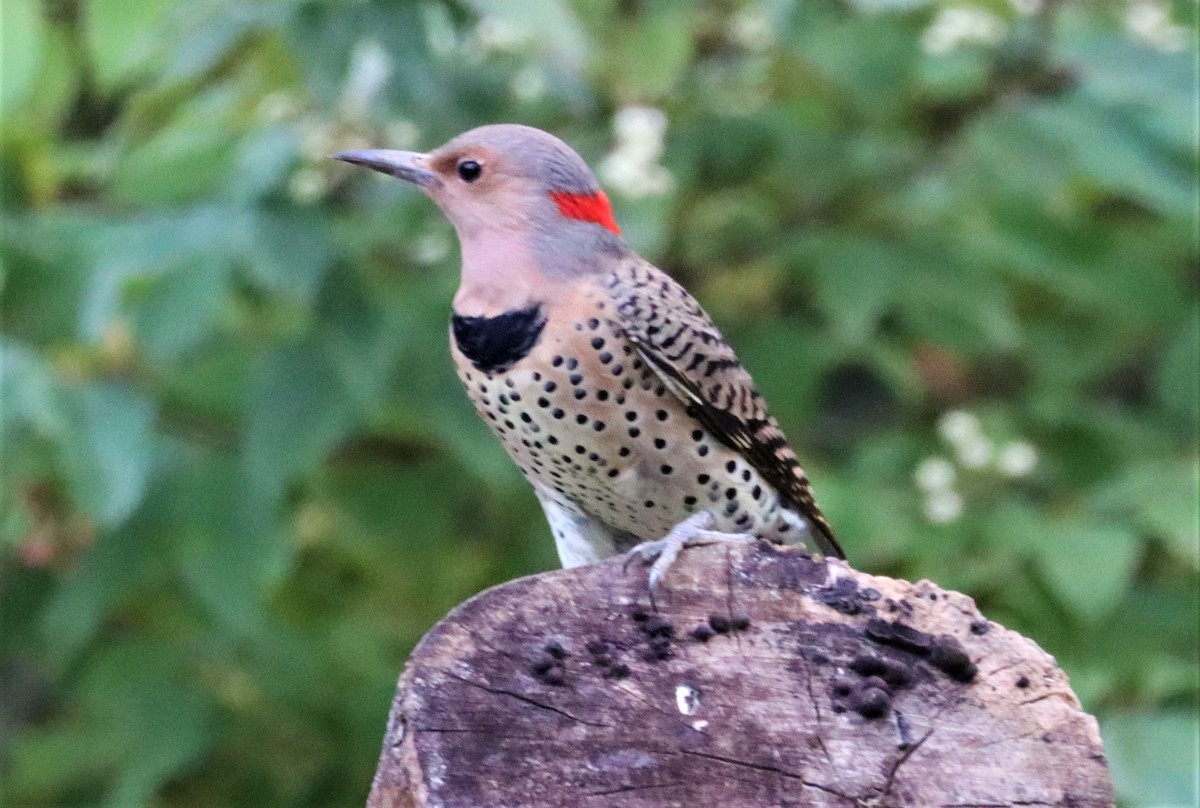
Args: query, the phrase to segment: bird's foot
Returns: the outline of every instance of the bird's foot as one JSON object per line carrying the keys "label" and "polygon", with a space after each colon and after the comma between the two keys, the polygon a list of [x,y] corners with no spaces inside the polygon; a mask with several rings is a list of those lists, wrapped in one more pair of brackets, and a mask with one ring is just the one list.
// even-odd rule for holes
{"label": "bird's foot", "polygon": [[750,543],[756,541],[755,537],[748,534],[723,532],[711,529],[715,519],[709,511],[702,511],[688,517],[673,527],[664,538],[640,543],[628,552],[626,563],[635,558],[650,565],[649,578],[649,589],[652,597],[663,577],[685,547],[700,546],[722,542],[737,543]]}

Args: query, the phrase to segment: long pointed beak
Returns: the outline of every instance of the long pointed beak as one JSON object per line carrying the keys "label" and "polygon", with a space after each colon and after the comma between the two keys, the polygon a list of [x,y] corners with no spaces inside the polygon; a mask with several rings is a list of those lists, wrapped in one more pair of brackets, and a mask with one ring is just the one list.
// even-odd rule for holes
{"label": "long pointed beak", "polygon": [[406,151],[383,149],[365,149],[359,150],[345,151],[332,155],[333,159],[367,167],[379,172],[403,179],[424,188],[428,188],[438,183],[438,176],[426,167],[426,154]]}

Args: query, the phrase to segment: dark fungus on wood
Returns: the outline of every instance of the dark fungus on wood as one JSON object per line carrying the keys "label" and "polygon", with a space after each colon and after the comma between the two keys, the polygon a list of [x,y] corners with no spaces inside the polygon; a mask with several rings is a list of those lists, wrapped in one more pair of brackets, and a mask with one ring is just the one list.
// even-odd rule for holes
{"label": "dark fungus on wood", "polygon": [[831,808],[868,804],[896,806],[1037,804],[1111,808],[1112,790],[1095,721],[1081,712],[1063,673],[1034,643],[984,619],[966,597],[934,587],[866,575],[837,562],[818,561],[785,548],[719,547],[693,548],[682,554],[661,588],[658,611],[645,608],[645,576],[628,574],[620,559],[511,582],[474,598],[439,623],[416,649],[398,688],[369,808],[429,808],[434,805],[520,805],[538,808],[608,805],[636,808],[682,805],[734,807],[787,804]]}

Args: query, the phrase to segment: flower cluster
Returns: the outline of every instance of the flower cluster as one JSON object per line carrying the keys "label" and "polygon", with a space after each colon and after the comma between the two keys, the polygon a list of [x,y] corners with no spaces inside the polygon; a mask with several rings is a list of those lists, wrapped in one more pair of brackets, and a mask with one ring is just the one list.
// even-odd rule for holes
{"label": "flower cluster", "polygon": [[258,116],[266,124],[294,123],[299,135],[299,151],[303,162],[289,178],[288,192],[293,201],[302,204],[316,203],[327,194],[336,177],[346,174],[347,169],[329,160],[329,155],[337,151],[371,147],[384,143],[390,148],[407,149],[416,148],[421,132],[412,120],[400,119],[381,125],[371,121],[371,112],[393,72],[393,63],[385,48],[375,39],[364,39],[353,47],[346,77],[343,83],[336,117],[326,117],[305,113],[300,102],[285,93],[274,93],[265,97],[258,107]]}
{"label": "flower cluster", "polygon": [[509,86],[510,91],[517,100],[529,102],[536,101],[544,97],[547,91],[547,78],[544,72],[540,67],[533,65],[528,65],[516,72],[510,81]]}
{"label": "flower cluster", "polygon": [[1134,0],[1128,6],[1125,17],[1125,26],[1134,36],[1152,47],[1165,52],[1177,52],[1185,50],[1189,41],[1189,30],[1183,26],[1171,21],[1169,5],[1161,0]]}
{"label": "flower cluster", "polygon": [[620,109],[614,119],[615,148],[600,164],[600,173],[605,182],[619,192],[628,197],[645,197],[665,194],[673,187],[674,181],[669,171],[658,162],[664,151],[664,141],[668,123],[665,113],[655,107],[631,106]]}
{"label": "flower cluster", "polygon": [[1002,19],[983,9],[965,6],[948,6],[940,9],[930,25],[922,34],[921,43],[924,51],[935,56],[953,52],[965,44],[995,44],[1004,38],[1007,28]]}
{"label": "flower cluster", "polygon": [[534,39],[534,32],[532,28],[516,23],[512,18],[484,14],[480,17],[473,30],[473,49],[482,54],[503,53],[519,53],[528,48]]}
{"label": "flower cluster", "polygon": [[1026,440],[1009,441],[998,447],[983,431],[977,416],[967,411],[953,410],[944,414],[938,421],[938,434],[952,451],[952,458],[936,455],[925,458],[917,466],[914,472],[914,481],[924,495],[923,512],[928,521],[935,524],[945,524],[957,520],[963,512],[964,500],[956,486],[961,472],[975,473],[991,469],[1008,478],[1019,478],[1029,476],[1037,466],[1038,456],[1036,448]]}
{"label": "flower cluster", "polygon": [[754,53],[759,53],[768,49],[775,44],[776,36],[775,31],[776,27],[769,8],[762,4],[752,5],[745,7],[735,14],[731,22],[730,34],[733,40],[748,51]]}

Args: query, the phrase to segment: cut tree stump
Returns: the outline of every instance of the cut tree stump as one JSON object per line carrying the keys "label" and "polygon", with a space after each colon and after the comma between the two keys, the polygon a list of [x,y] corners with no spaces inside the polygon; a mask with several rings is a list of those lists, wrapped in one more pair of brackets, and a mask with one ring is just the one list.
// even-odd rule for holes
{"label": "cut tree stump", "polygon": [[1033,642],[982,617],[971,599],[923,580],[917,584],[860,573],[843,564],[761,544],[708,546],[685,551],[666,577],[654,608],[648,603],[645,568],[618,558],[587,567],[549,572],[497,586],[466,602],[435,626],[414,652],[399,683],[368,807],[373,808],[609,806],[923,806],[1112,806],[1115,800],[1095,719],[1084,713],[1056,661]]}

